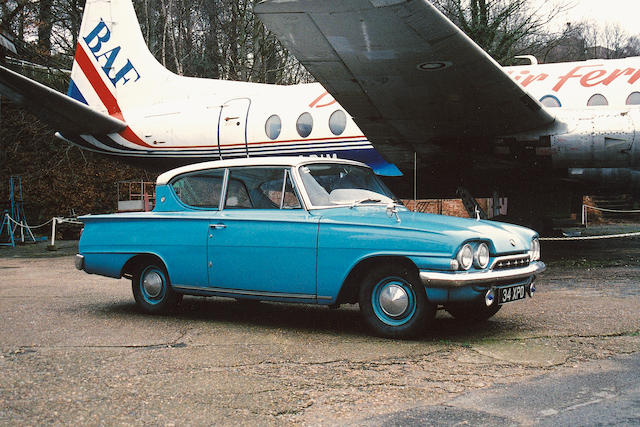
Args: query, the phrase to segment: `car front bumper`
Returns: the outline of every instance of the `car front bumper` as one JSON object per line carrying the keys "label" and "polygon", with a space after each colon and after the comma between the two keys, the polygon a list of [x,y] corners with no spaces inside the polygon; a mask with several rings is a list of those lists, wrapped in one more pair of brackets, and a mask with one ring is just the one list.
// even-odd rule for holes
{"label": "car front bumper", "polygon": [[420,277],[425,286],[437,288],[452,288],[473,285],[489,285],[499,283],[506,283],[519,281],[536,275],[546,270],[546,265],[540,261],[530,263],[527,267],[498,270],[492,270],[481,272],[447,272],[426,270],[420,271]]}

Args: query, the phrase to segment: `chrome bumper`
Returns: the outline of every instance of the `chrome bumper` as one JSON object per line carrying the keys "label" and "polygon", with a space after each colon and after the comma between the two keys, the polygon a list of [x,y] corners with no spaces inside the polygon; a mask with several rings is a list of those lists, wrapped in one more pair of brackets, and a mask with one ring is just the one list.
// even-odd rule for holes
{"label": "chrome bumper", "polygon": [[452,272],[420,271],[420,277],[425,286],[437,288],[460,287],[470,285],[479,285],[490,284],[502,281],[514,281],[532,276],[540,273],[546,270],[546,265],[542,262],[538,261],[532,263],[526,267],[484,272]]}
{"label": "chrome bumper", "polygon": [[75,267],[79,270],[83,270],[84,266],[84,256],[79,254],[76,254],[75,259]]}

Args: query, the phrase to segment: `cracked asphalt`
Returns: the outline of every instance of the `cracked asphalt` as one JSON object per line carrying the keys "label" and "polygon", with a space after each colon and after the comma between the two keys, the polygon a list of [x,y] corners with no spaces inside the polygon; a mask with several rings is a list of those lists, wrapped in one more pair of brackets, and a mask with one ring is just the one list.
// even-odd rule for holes
{"label": "cracked asphalt", "polygon": [[[630,367],[637,385],[640,345],[640,239],[626,239],[601,242],[543,243],[543,257],[550,267],[538,283],[535,298],[506,305],[489,323],[462,325],[441,311],[429,332],[419,341],[396,341],[371,337],[362,326],[356,305],[333,310],[322,307],[268,303],[248,304],[220,298],[186,297],[176,314],[149,317],[135,308],[129,281],[88,275],[73,268],[73,245],[60,257],[34,255],[36,249],[1,249],[0,260],[0,425],[82,424],[249,425],[422,424],[447,425],[491,419],[502,425],[554,424],[546,416],[558,416],[558,425],[585,424],[578,411],[564,413],[562,408],[587,408],[603,400],[580,392],[570,402],[510,413],[501,406],[511,394],[522,407],[527,394],[517,387],[555,388],[553,380],[567,385],[574,376],[587,379],[615,363]],[[593,391],[611,404],[620,391],[614,385]],[[629,406],[631,424],[639,424],[637,389]]]}

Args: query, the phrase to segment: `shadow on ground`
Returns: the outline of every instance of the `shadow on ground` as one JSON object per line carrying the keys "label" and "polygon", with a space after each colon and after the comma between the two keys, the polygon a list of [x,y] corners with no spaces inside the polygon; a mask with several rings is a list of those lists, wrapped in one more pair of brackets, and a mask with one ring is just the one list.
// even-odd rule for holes
{"label": "shadow on ground", "polygon": [[[285,329],[293,331],[315,333],[320,332],[334,334],[371,337],[371,333],[365,328],[357,305],[344,305],[337,309],[330,309],[324,306],[265,302],[234,301],[229,299],[213,297],[209,298],[185,296],[184,300],[174,312],[163,315],[149,315],[140,311],[133,301],[129,304],[116,303],[108,305],[98,304],[82,307],[97,316],[103,315],[110,318],[115,315],[143,321],[154,318],[166,321],[194,321],[230,323],[246,328]],[[499,335],[505,331],[526,330],[533,327],[523,319],[516,317],[503,318],[497,317],[485,322],[469,324],[454,319],[441,309],[437,314],[436,318],[419,341],[470,341]]]}

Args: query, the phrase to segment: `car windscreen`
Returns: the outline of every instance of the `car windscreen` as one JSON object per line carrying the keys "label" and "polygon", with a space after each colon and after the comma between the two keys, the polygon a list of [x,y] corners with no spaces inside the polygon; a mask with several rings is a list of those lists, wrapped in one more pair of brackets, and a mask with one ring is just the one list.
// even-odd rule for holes
{"label": "car windscreen", "polygon": [[317,164],[308,164],[300,167],[299,172],[303,183],[312,205],[317,206],[335,206],[355,203],[364,201],[379,202],[397,201],[396,197],[373,172],[370,168],[356,165],[329,163],[319,163]]}

